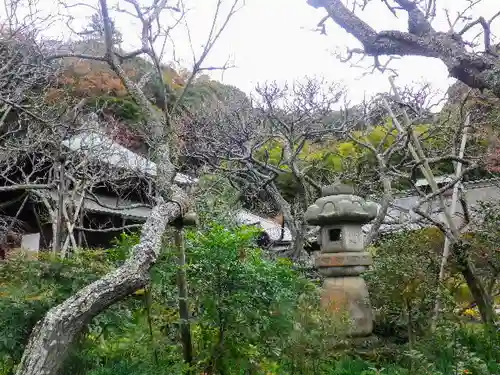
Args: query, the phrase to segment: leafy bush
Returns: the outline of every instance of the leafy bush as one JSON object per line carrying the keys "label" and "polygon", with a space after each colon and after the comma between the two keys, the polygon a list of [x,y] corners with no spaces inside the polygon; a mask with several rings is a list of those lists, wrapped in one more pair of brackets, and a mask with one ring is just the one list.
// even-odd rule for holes
{"label": "leafy bush", "polygon": [[301,294],[306,292],[307,282],[296,275],[288,261],[272,262],[263,258],[261,250],[251,245],[257,233],[254,228],[243,228],[239,230],[229,230],[214,223],[209,231],[188,233],[187,242],[190,259],[188,270],[190,288],[193,292],[193,308],[197,318],[193,328],[200,361],[220,373],[228,373],[229,369],[235,367],[252,369],[263,358],[279,358],[287,336],[293,329],[294,320],[293,316]]}
{"label": "leafy bush", "polygon": [[[261,375],[357,375],[455,375],[459,374],[491,375],[500,373],[500,339],[496,332],[487,332],[478,326],[442,325],[433,336],[415,329],[416,337],[411,349],[406,345],[385,344],[359,353],[350,348],[341,349],[344,326],[323,313],[318,305],[318,288],[295,272],[287,260],[269,261],[254,244],[255,229],[246,227],[238,229],[211,223],[201,229],[187,232],[186,237],[187,267],[194,359],[190,374]],[[188,370],[182,359],[179,334],[178,295],[176,281],[178,269],[175,249],[167,245],[152,272],[152,282],[148,290],[135,294],[96,317],[72,349],[61,375],[114,375],[187,374]],[[60,260],[46,255],[38,260],[16,259],[0,265],[0,375],[12,375],[31,329],[47,310],[79,289],[123,262],[131,248],[139,239],[137,234],[123,234],[110,250],[80,251],[71,260]],[[367,277],[371,285],[385,286],[382,272],[394,272],[386,276],[402,294],[399,298],[388,291],[372,290],[375,306],[387,317],[395,317],[403,309],[402,298],[412,298],[413,305],[426,307],[425,289],[409,288],[409,275],[420,275],[418,267],[397,267],[396,250],[411,243],[385,241],[377,251],[375,268]],[[412,264],[423,259],[410,257],[407,250],[399,253]],[[424,326],[419,315],[415,312],[415,323]],[[380,308],[383,302],[392,303],[386,310]],[[427,283],[421,288],[433,286]]]}
{"label": "leafy bush", "polygon": [[[187,269],[191,306],[193,313],[192,330],[197,368],[217,373],[237,368],[255,369],[267,358],[278,360],[289,333],[294,329],[294,316],[300,295],[311,289],[311,285],[295,273],[287,261],[272,262],[263,258],[260,250],[254,246],[255,230],[251,228],[228,230],[214,223],[208,230],[187,232],[188,265]],[[183,373],[184,369],[179,346],[176,278],[177,264],[174,249],[167,248],[152,271],[151,300],[140,293],[114,306],[94,319],[68,359],[64,374],[104,374],[129,373],[140,374]],[[48,256],[35,261],[19,259],[1,265],[0,332],[0,353],[3,373],[9,374],[14,363],[18,362],[31,329],[47,310],[122,262],[130,249],[138,240],[137,235],[122,235],[113,248],[107,251],[81,251],[71,260],[61,260]]]}
{"label": "leafy bush", "polygon": [[[5,363],[14,363],[19,360],[30,332],[35,323],[53,306],[61,302],[83,287],[111,269],[112,265],[101,252],[89,251],[66,261],[49,255],[40,255],[39,260],[31,260],[21,257],[15,258],[0,265],[0,359]],[[110,314],[120,308],[115,307],[110,310]]]}
{"label": "leafy bush", "polygon": [[408,339],[409,327],[417,333],[425,331],[430,320],[437,291],[437,276],[439,272],[440,252],[442,248],[443,236],[435,229],[425,229],[425,230],[396,234],[387,237],[373,250],[374,262],[372,269],[364,274],[370,291],[372,305],[375,310],[377,319],[377,333],[384,336],[388,335]]}
{"label": "leafy bush", "polygon": [[129,97],[117,97],[106,95],[102,96],[98,96],[91,99],[88,104],[93,110],[98,111],[105,111],[106,113],[110,113],[114,115],[119,119],[123,120],[136,121],[141,121],[143,117],[140,107]]}

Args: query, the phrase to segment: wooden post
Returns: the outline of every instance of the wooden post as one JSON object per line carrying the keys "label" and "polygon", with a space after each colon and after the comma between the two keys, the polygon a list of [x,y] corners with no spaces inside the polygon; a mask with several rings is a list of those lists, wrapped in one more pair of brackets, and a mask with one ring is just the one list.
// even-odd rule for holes
{"label": "wooden post", "polygon": [[183,354],[184,360],[188,366],[192,366],[192,341],[190,327],[190,317],[188,299],[188,290],[186,273],[185,269],[186,263],[186,257],[184,239],[184,232],[183,228],[186,226],[196,226],[198,221],[196,213],[188,213],[174,223],[175,230],[174,237],[174,242],[178,252],[178,291],[180,323],[180,331],[183,350]]}
{"label": "wooden post", "polygon": [[[84,207],[83,207],[80,209],[78,222],[80,227],[84,228]],[[79,248],[82,248],[84,232],[83,230],[78,230],[78,236],[77,243]]]}
{"label": "wooden post", "polygon": [[53,241],[55,241],[54,248],[54,252],[58,252],[61,250],[63,233],[63,212],[65,189],[65,184],[64,161],[64,157],[59,157],[59,176],[58,199],[58,203],[57,214],[56,218],[57,222],[56,224],[57,226],[56,235]]}

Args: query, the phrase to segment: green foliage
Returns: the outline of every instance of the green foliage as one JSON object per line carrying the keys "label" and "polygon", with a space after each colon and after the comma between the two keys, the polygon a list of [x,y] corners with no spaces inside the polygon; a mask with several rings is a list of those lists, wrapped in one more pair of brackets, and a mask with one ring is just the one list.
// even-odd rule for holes
{"label": "green foliage", "polygon": [[140,232],[136,231],[131,233],[121,233],[112,243],[114,246],[110,249],[106,250],[106,259],[110,260],[116,264],[120,264],[128,257],[132,247],[138,244],[140,240]]}
{"label": "green foliage", "polygon": [[[328,184],[339,177],[345,182],[358,185],[369,181],[371,193],[379,188],[372,183],[378,180],[378,167],[377,158],[373,151],[362,144],[368,144],[381,153],[391,147],[397,139],[398,132],[393,127],[392,120],[388,119],[385,123],[376,126],[367,131],[355,131],[351,133],[351,139],[345,139],[340,141],[330,140],[318,142],[309,140],[296,145],[293,151],[297,153],[297,166],[302,170],[306,169],[309,176],[321,183]],[[255,152],[255,156],[261,161],[273,165],[282,171],[276,182],[286,198],[290,200],[294,198],[299,190],[298,185],[294,180],[288,164],[283,158],[283,145],[281,140],[275,139],[270,139]],[[433,126],[426,124],[421,124],[414,127],[415,134],[422,139],[424,147],[429,148],[444,147],[443,140],[438,134],[428,135]],[[399,163],[403,157],[403,153],[394,153],[389,163]],[[408,188],[410,185],[404,181],[393,181],[394,188]],[[435,170],[440,173],[447,170],[452,165],[449,163],[444,166],[440,166]]]}
{"label": "green foliage", "polygon": [[234,197],[239,197],[238,191],[229,183],[227,179],[222,176],[211,174],[206,174],[201,177],[198,182],[196,192],[195,206],[202,226],[216,220],[219,224],[223,224],[227,227],[234,226],[234,219],[231,215],[239,206],[239,199]]}
{"label": "green foliage", "polygon": [[500,206],[498,203],[484,202],[480,202],[479,209],[482,214],[483,220],[482,225],[472,234],[468,236],[472,246],[472,255],[479,271],[480,276],[483,277],[489,286],[490,292],[500,294],[498,282],[500,275],[500,253],[498,246],[500,239]]}
{"label": "green foliage", "polygon": [[[299,295],[306,293],[313,287],[293,271],[288,261],[273,262],[265,259],[253,243],[256,233],[253,227],[230,231],[215,223],[207,230],[187,233],[188,273],[191,308],[195,316],[192,325],[197,368],[201,370],[215,369],[254,368],[266,358],[278,359],[294,321]],[[151,290],[152,300],[150,307],[140,293],[114,306],[94,319],[69,358],[63,374],[180,374],[184,372],[179,345],[176,278],[177,269],[175,251],[165,251],[153,270]],[[123,262],[130,249],[138,240],[138,235],[124,235],[116,243],[113,249],[106,251],[80,252],[70,260],[61,260],[48,257],[33,261],[22,259],[11,261],[1,266],[0,327],[0,361],[6,374],[10,374],[13,365],[18,362],[31,329],[50,307],[56,305],[82,287]]]}
{"label": "green foliage", "polygon": [[194,310],[198,318],[194,330],[197,343],[204,349],[204,354],[199,358],[201,362],[216,369],[218,373],[228,373],[230,368],[250,368],[264,358],[279,358],[283,344],[281,337],[293,329],[293,314],[300,294],[305,291],[306,282],[297,277],[289,263],[284,261],[272,262],[264,259],[260,250],[250,245],[258,232],[252,228],[243,228],[239,231],[229,230],[215,223],[210,230],[204,233],[193,232],[188,235],[188,245],[190,257],[188,272],[191,288],[197,292],[193,298]]}
{"label": "green foliage", "polygon": [[436,368],[436,374],[465,374],[484,375],[497,374],[500,370],[500,356],[499,352],[500,344],[500,338],[497,332],[490,332],[486,331],[480,326],[464,326],[448,324],[439,327],[434,335],[425,338],[417,345],[417,350],[420,354],[419,358],[425,358],[426,361],[432,363],[432,367]]}
{"label": "green foliage", "polygon": [[212,80],[208,77],[201,76],[194,79],[190,87],[187,88],[184,98],[183,106],[192,111],[196,111],[203,105],[210,102],[219,101],[227,104],[228,105],[237,105],[240,107],[250,107],[250,101],[247,95],[242,91],[236,87]]}
{"label": "green foliage", "polygon": [[88,251],[80,256],[67,260],[63,260],[49,256],[42,256],[37,261],[25,259],[21,257],[0,265],[0,359],[8,363],[17,362],[22,354],[23,347],[34,324],[47,312],[49,308],[61,302],[80,289],[111,269],[110,263],[105,261],[105,257],[97,256],[98,252]]}
{"label": "green foliage", "polygon": [[[236,229],[209,222],[203,228],[186,233],[187,270],[194,355],[192,374],[261,375],[345,375],[349,374],[376,375],[454,375],[458,374],[491,375],[500,373],[500,340],[496,332],[486,332],[479,326],[441,325],[435,334],[429,336],[428,331],[415,329],[416,336],[411,349],[405,344],[383,344],[358,354],[353,349],[341,349],[345,324],[335,321],[319,308],[318,288],[298,275],[287,260],[271,261],[254,245],[255,229],[248,227]],[[137,293],[99,315],[90,323],[65,364],[61,375],[115,375],[186,374],[188,370],[183,362],[179,340],[179,322],[176,280],[178,269],[175,249],[166,246],[151,274],[150,301],[145,293]],[[71,260],[62,260],[47,256],[38,260],[16,259],[0,265],[0,375],[11,375],[20,357],[31,328],[46,311],[85,285],[122,263],[131,249],[139,240],[138,234],[123,234],[109,251],[79,251]],[[425,261],[431,246],[440,247],[442,239],[435,232],[425,231],[407,236],[399,235],[386,240],[375,249],[375,268],[366,276],[371,287],[373,304],[381,314],[378,318],[399,318],[398,324],[406,324],[403,303],[409,299],[414,305],[415,328],[425,327],[424,319],[429,310],[425,293],[433,287],[432,282],[422,279],[424,270],[434,262]],[[417,277],[422,286],[416,286],[412,279]],[[390,305],[381,310],[382,303]]]}
{"label": "green foliage", "polygon": [[113,114],[117,119],[137,122],[143,120],[143,115],[141,110],[139,106],[129,97],[117,97],[105,95],[92,98],[89,102],[89,106],[96,111],[104,111]]}
{"label": "green foliage", "polygon": [[437,285],[437,276],[439,268],[439,256],[443,242],[443,236],[437,229],[431,228],[422,230],[396,234],[386,237],[372,252],[374,256],[374,265],[365,275],[371,294],[371,300],[378,317],[377,321],[379,334],[395,336],[401,336],[407,338],[409,325],[418,332],[424,331],[428,325],[436,295]]}

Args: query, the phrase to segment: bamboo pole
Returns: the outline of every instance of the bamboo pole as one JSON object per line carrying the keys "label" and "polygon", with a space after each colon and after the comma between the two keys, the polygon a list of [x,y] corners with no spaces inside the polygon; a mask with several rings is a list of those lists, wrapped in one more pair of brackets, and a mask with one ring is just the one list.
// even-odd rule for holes
{"label": "bamboo pole", "polygon": [[[433,173],[427,160],[420,141],[411,126],[411,121],[405,109],[404,108],[403,113],[405,121],[405,125],[407,125],[411,141],[408,146],[411,154],[416,162],[421,163],[420,168],[430,187],[432,192],[434,193],[438,191],[438,187]],[[453,236],[458,238],[458,231],[453,222],[452,218],[441,194],[437,197],[440,208],[444,214],[449,229]],[[384,102],[391,116],[398,131],[403,132],[404,130],[386,100]],[[398,90],[394,82],[393,76],[388,78],[395,96],[398,101],[402,100]]]}
{"label": "bamboo pole", "polygon": [[174,234],[174,242],[178,252],[178,276],[177,280],[178,284],[178,300],[180,320],[180,331],[183,350],[183,355],[185,363],[191,367],[193,360],[192,347],[192,343],[188,297],[188,290],[186,270],[186,256],[184,238],[184,226],[196,226],[198,222],[197,214],[188,212],[183,217],[179,218],[174,225],[175,229]]}
{"label": "bamboo pole", "polygon": [[[438,279],[438,287],[443,283],[444,278],[446,266],[450,253],[450,241],[448,237],[445,237],[445,241],[443,251]],[[463,160],[466,145],[467,141],[468,129],[470,125],[470,115],[467,115],[464,126],[462,138],[459,153],[459,158]],[[432,321],[432,329],[434,330],[436,326],[439,315],[439,312],[441,308],[441,300],[439,294],[436,297],[436,299]],[[451,210],[451,215],[455,215],[458,198],[459,183],[454,185],[453,189],[450,212]],[[456,178],[459,178],[462,172],[462,164],[459,160],[456,164],[455,173]]]}

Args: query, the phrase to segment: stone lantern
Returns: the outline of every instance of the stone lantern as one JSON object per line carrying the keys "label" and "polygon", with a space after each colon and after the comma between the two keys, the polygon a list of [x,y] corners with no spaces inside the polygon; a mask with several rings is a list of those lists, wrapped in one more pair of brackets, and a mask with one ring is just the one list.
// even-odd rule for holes
{"label": "stone lantern", "polygon": [[322,288],[321,297],[321,306],[331,311],[336,312],[346,313],[350,319],[352,324],[348,335],[352,337],[363,337],[370,336],[373,328],[372,313],[367,287],[364,280],[360,275],[372,262],[370,254],[364,251],[364,235],[361,227],[376,217],[378,208],[376,204],[365,201],[362,197],[354,195],[353,188],[347,185],[340,184],[326,187],[322,189],[322,197],[307,209],[305,216],[306,221],[311,225],[321,226],[318,238],[321,252],[316,259],[315,263],[318,270],[325,278]]}

